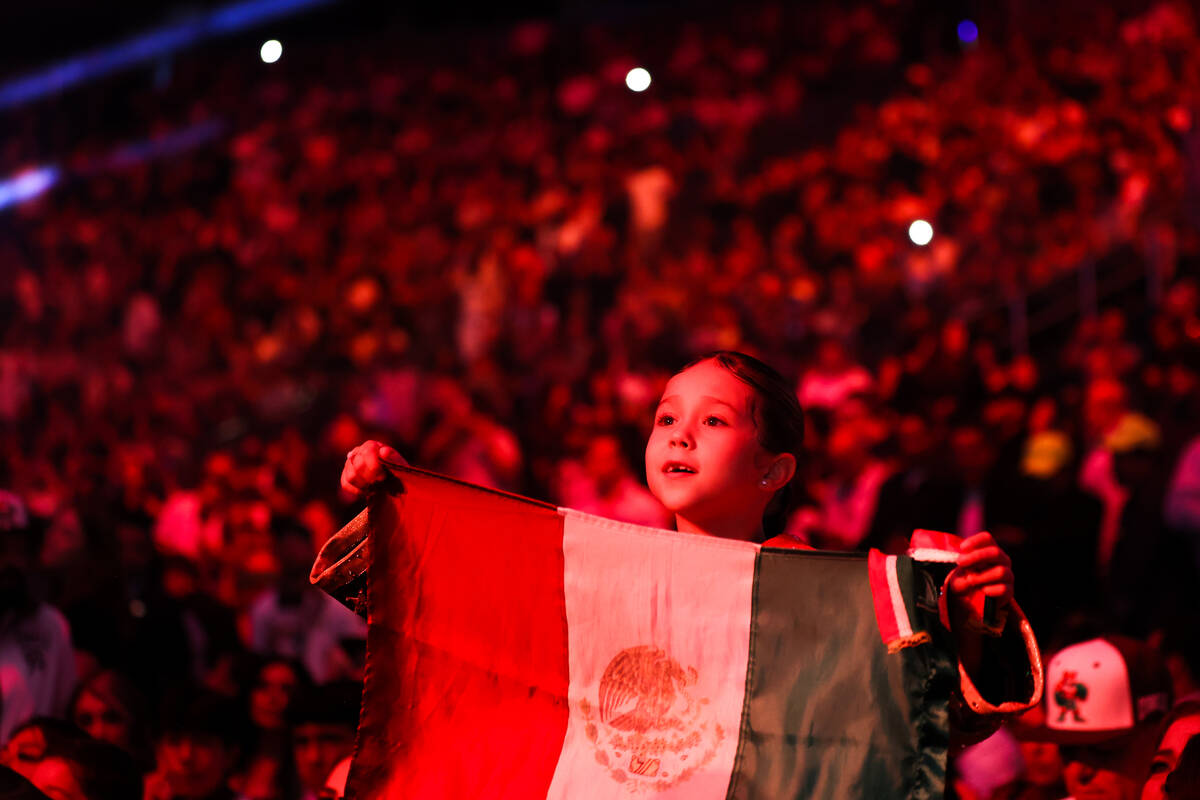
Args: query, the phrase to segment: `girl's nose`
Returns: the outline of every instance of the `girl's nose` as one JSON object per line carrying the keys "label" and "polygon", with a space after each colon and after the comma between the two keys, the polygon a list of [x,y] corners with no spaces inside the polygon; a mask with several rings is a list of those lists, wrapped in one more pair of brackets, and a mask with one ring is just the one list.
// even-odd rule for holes
{"label": "girl's nose", "polygon": [[691,441],[689,436],[685,435],[682,430],[676,429],[673,433],[670,443],[672,447],[679,447],[685,449],[691,448]]}

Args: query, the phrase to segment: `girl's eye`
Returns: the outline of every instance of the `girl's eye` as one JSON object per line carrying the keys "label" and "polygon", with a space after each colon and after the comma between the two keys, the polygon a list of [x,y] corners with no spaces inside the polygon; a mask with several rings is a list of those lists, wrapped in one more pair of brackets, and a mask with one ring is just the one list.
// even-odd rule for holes
{"label": "girl's eye", "polygon": [[666,414],[659,416],[656,421],[656,424],[662,426],[672,425],[675,421],[673,416]]}
{"label": "girl's eye", "polygon": [[723,425],[726,423],[720,418],[715,416],[711,416],[706,417],[704,421],[704,425],[713,426]]}

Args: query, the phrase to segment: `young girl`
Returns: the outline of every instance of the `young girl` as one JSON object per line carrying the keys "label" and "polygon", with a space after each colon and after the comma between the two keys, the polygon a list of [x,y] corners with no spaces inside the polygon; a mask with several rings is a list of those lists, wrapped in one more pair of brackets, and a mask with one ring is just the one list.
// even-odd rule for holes
{"label": "young girl", "polygon": [[[725,351],[690,364],[670,379],[656,410],[654,427],[644,451],[648,488],[674,516],[678,532],[760,542],[769,547],[807,547],[782,532],[796,495],[793,486],[803,449],[804,415],[792,388],[777,371],[749,355]],[[948,581],[952,617],[972,617],[978,593],[994,599],[999,608],[1006,606],[1012,597],[1013,577],[1010,560],[988,533],[979,533],[962,541],[960,558]],[[340,485],[354,497],[369,491],[386,477],[386,462],[406,463],[394,449],[376,441],[367,441],[347,454]],[[974,651],[972,625],[956,626],[961,652]]]}
{"label": "young girl", "polygon": [[[741,353],[721,352],[688,366],[670,379],[659,402],[644,458],[650,491],[673,515],[678,532],[762,543],[769,547],[806,547],[781,533],[793,502],[798,463],[803,453],[804,416],[790,384],[769,366]],[[913,770],[914,780],[939,797],[946,744],[950,751],[986,737],[999,726],[999,713],[1023,710],[1040,698],[1040,665],[1028,626],[1014,606],[998,638],[981,632],[988,628],[981,612],[986,596],[1002,607],[1011,603],[1013,578],[1008,558],[985,532],[965,540],[938,599],[936,584],[949,568],[924,570],[922,601],[949,627],[955,643],[950,648],[938,630],[939,644],[895,658],[884,671],[895,675],[910,667],[920,697],[913,700],[919,718],[909,730],[922,742],[896,757]],[[824,780],[839,771],[841,762],[859,764],[864,773],[854,780],[884,781],[856,796],[881,796],[873,788],[893,781],[878,772],[889,758],[864,748],[856,734],[838,730],[837,695],[845,674],[824,672],[814,702],[821,722],[809,719],[809,738],[764,734],[781,753],[755,761],[768,773],[789,775],[780,786],[801,778],[788,771],[805,760],[803,780]],[[351,549],[336,546],[327,565],[319,562],[312,573],[325,589],[365,614],[365,565],[368,560],[365,524],[345,528]],[[372,440],[348,453],[341,484],[352,496],[367,492],[389,478],[388,465],[404,464],[394,449]],[[799,676],[807,642],[791,632],[817,629],[783,624],[779,634],[799,647],[783,669]],[[795,607],[798,621],[807,613],[834,621],[825,633],[837,626],[838,611],[828,606],[807,610]],[[879,648],[861,651],[865,675],[877,667]],[[762,696],[791,707],[789,690],[764,690]],[[785,724],[774,708],[760,717],[771,731]],[[885,624],[873,578],[872,591],[880,634]],[[885,739],[893,728],[881,723],[867,734]],[[848,725],[875,724],[880,720],[866,712]],[[628,769],[640,769],[646,762],[636,753],[629,755]],[[385,756],[380,753],[364,756],[367,772]],[[815,642],[812,650],[824,652],[842,636],[827,642]],[[381,723],[378,717],[367,723],[374,737]],[[857,756],[840,749],[854,739]],[[958,688],[953,688],[955,655],[958,659]],[[640,670],[621,664],[618,675]],[[753,698],[743,714],[755,715]],[[905,747],[898,738],[883,747]],[[894,610],[897,598],[891,594],[887,601]],[[815,734],[811,725],[828,725]],[[755,672],[756,687],[766,686]],[[899,581],[892,571],[889,587]],[[936,554],[954,560],[950,552]]]}

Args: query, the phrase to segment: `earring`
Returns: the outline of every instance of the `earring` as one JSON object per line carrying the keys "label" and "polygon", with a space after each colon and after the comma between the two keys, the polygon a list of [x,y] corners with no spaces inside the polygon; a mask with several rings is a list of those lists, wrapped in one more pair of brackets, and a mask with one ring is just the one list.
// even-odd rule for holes
{"label": "earring", "polygon": [[760,486],[765,488],[768,484],[768,479],[764,478],[760,480]]}

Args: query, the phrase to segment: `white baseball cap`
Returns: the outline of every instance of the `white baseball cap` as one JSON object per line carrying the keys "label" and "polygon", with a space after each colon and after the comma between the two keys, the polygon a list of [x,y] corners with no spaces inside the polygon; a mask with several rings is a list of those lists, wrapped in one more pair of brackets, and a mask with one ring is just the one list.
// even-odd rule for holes
{"label": "white baseball cap", "polygon": [[1051,659],[1048,667],[1045,697],[1045,739],[1070,744],[1089,744],[1121,736],[1148,719],[1156,719],[1170,708],[1169,678],[1157,653],[1150,647],[1134,639],[1115,635],[1094,639],[1064,648]]}

